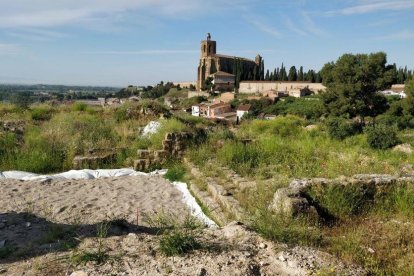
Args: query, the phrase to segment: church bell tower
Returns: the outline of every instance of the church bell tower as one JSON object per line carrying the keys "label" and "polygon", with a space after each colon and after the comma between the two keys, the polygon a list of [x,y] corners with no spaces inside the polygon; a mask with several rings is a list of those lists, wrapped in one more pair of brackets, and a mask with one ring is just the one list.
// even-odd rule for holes
{"label": "church bell tower", "polygon": [[202,59],[204,57],[212,56],[216,54],[216,41],[211,40],[211,36],[209,32],[207,35],[207,39],[202,41],[201,44],[201,55]]}

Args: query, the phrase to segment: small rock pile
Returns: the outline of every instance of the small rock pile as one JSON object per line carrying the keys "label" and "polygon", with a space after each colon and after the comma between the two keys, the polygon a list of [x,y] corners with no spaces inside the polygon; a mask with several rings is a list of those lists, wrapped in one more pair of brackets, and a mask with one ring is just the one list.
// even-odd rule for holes
{"label": "small rock pile", "polygon": [[5,122],[0,122],[0,124],[5,132],[9,132],[14,133],[19,135],[23,135],[25,130],[24,122],[22,121],[3,121]]}

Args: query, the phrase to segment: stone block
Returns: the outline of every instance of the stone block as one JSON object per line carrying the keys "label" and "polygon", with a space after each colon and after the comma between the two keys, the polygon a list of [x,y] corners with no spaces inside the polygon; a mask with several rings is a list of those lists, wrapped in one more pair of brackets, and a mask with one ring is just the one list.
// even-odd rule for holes
{"label": "stone block", "polygon": [[154,160],[158,160],[160,161],[166,159],[168,156],[169,152],[164,150],[158,150],[154,152]]}
{"label": "stone block", "polygon": [[148,159],[150,156],[151,152],[148,150],[138,149],[137,152],[138,158],[143,159]]}
{"label": "stone block", "polygon": [[139,160],[134,160],[134,170],[139,171],[144,171],[149,165],[148,163],[147,165],[147,160],[145,159],[137,159]]}

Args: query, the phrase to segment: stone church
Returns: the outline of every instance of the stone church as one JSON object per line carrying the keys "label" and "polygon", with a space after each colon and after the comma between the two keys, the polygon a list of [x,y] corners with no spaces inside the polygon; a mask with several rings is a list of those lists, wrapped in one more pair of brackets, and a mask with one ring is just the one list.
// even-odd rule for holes
{"label": "stone church", "polygon": [[257,80],[263,70],[262,57],[258,54],[254,60],[240,57],[221,55],[217,53],[217,42],[212,40],[209,33],[206,40],[201,41],[201,55],[198,69],[197,86],[197,90],[201,90],[205,81],[208,77],[211,77],[216,89],[229,90],[233,90],[236,82],[244,80]]}

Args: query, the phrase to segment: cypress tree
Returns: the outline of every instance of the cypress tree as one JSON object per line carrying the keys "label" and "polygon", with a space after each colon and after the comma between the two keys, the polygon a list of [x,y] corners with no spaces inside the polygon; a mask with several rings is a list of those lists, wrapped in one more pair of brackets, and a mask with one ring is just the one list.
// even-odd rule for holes
{"label": "cypress tree", "polygon": [[303,66],[301,66],[299,70],[298,77],[298,81],[303,81],[304,79]]}
{"label": "cypress tree", "polygon": [[292,66],[289,71],[288,80],[289,81],[296,81],[297,79],[297,74],[296,67],[294,66]]}

